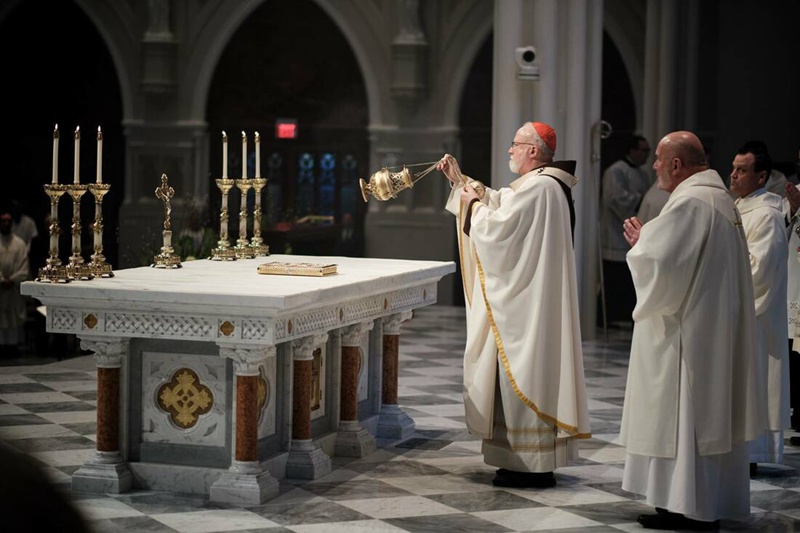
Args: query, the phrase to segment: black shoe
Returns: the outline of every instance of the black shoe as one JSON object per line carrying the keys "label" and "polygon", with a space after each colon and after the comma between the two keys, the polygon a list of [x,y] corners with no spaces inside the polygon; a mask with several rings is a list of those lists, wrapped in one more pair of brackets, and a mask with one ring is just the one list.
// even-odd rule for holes
{"label": "black shoe", "polygon": [[678,513],[674,513],[661,509],[656,508],[657,514],[643,515],[638,516],[637,521],[645,528],[663,530],[685,530],[708,531],[715,531],[719,529],[720,524],[718,520],[712,522],[695,520]]}
{"label": "black shoe", "polygon": [[517,472],[504,469],[500,469],[495,473],[497,474],[493,481],[494,486],[514,488],[549,488],[556,485],[556,481],[552,472],[540,473]]}

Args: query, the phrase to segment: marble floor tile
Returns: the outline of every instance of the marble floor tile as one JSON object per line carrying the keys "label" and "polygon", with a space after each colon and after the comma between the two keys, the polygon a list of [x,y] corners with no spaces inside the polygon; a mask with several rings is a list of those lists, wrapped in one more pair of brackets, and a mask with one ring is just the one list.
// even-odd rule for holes
{"label": "marble floor tile", "polygon": [[[56,362],[54,357],[40,365],[0,366],[0,440],[29,454],[41,466],[45,476],[81,510],[93,532],[214,533],[218,532],[321,533],[383,532],[451,533],[529,531],[604,533],[615,531],[642,532],[635,516],[652,511],[641,496],[621,489],[626,448],[619,446],[619,429],[627,377],[630,330],[609,329],[606,343],[602,329],[597,340],[583,342],[592,438],[578,441],[579,457],[573,464],[556,470],[557,487],[546,489],[511,489],[492,486],[495,468],[483,462],[480,439],[469,434],[465,425],[461,377],[465,334],[464,309],[436,305],[416,311],[401,329],[399,405],[415,420],[415,434],[401,442],[379,439],[380,449],[362,458],[332,457],[332,471],[318,480],[279,479],[279,495],[260,505],[237,505],[210,501],[207,496],[134,489],[122,494],[94,494],[71,491],[71,475],[96,455],[96,372],[93,356],[87,355]],[[759,464],[759,473],[750,480],[751,514],[745,521],[722,521],[721,531],[800,531],[800,447],[788,445],[788,438],[800,433],[788,430],[783,464]]]}

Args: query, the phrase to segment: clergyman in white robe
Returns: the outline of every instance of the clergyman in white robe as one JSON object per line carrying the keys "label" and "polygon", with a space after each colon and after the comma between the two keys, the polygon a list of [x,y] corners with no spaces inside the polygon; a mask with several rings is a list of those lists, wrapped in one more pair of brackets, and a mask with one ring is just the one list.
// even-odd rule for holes
{"label": "clergyman in white robe", "polygon": [[750,463],[779,463],[783,462],[784,440],[783,431],[790,425],[789,380],[788,324],[786,299],[787,291],[787,261],[788,249],[781,197],[761,188],[746,196],[738,199],[734,202],[742,216],[743,226],[749,250],[754,289],[760,373],[766,395],[768,422],[767,427],[757,440],[749,443]]}
{"label": "clergyman in white robe", "polygon": [[25,322],[26,314],[26,305],[24,297],[20,293],[20,284],[28,278],[29,266],[27,248],[24,241],[9,231],[9,234],[0,234],[0,285],[0,337],[0,347],[6,346],[16,348],[19,341],[18,329]]}
{"label": "clergyman in white robe", "polygon": [[577,438],[590,438],[588,406],[584,379],[575,265],[568,201],[557,180],[571,188],[578,180],[570,173],[554,166],[539,166],[498,191],[487,187],[482,203],[472,208],[469,237],[463,233],[465,218],[458,187],[453,188],[446,209],[457,216],[460,254],[466,301],[467,337],[464,361],[464,396],[467,427],[472,434],[483,438],[482,451],[487,464],[518,472],[548,473],[577,457]]}
{"label": "clergyman in white robe", "polygon": [[[627,255],[638,297],[633,316],[635,321],[620,438],[627,450],[622,489],[645,495],[648,504],[701,521],[746,517],[749,513],[749,472],[746,442],[759,435],[764,426],[759,382],[755,377],[756,336],[752,278],[741,219],[720,176],[712,169],[694,173],[676,185],[660,215],[641,227],[638,241]],[[674,160],[665,159],[664,164],[675,165]]]}

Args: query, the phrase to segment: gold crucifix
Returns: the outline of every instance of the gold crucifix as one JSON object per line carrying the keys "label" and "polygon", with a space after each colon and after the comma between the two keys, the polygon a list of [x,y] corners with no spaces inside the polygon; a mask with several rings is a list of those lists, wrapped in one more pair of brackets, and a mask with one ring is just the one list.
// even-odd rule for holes
{"label": "gold crucifix", "polygon": [[164,230],[170,230],[171,198],[172,199],[175,192],[173,188],[168,185],[168,178],[166,174],[162,174],[161,179],[161,186],[155,189],[155,195],[164,202],[164,215],[165,219],[164,226]]}

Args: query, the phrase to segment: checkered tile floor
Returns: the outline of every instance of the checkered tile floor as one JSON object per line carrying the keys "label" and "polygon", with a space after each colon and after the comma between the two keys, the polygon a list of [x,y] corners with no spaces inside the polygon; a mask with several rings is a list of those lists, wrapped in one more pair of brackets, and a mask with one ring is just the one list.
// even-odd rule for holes
{"label": "checkered tile floor", "polygon": [[[84,356],[38,365],[0,367],[0,439],[35,458],[58,489],[64,491],[95,532],[138,531],[187,533],[245,531],[324,533],[364,531],[398,531],[423,532],[589,531],[593,532],[641,530],[636,515],[653,511],[637,496],[620,489],[625,452],[617,443],[626,378],[630,332],[612,329],[609,339],[583,343],[593,438],[580,442],[580,461],[556,471],[557,487],[548,489],[498,489],[490,484],[495,470],[482,462],[480,443],[465,430],[461,390],[461,359],[465,334],[463,308],[435,306],[418,310],[402,328],[399,401],[416,422],[416,435],[403,442],[383,442],[377,452],[362,459],[335,458],[332,474],[309,483],[282,479],[280,496],[262,505],[244,507],[215,503],[195,495],[134,491],[114,496],[71,492],[69,475],[94,455],[96,387],[93,357]],[[751,480],[751,517],[744,522],[722,521],[723,531],[800,531],[800,449],[787,444],[784,465],[759,465],[759,474]]]}

